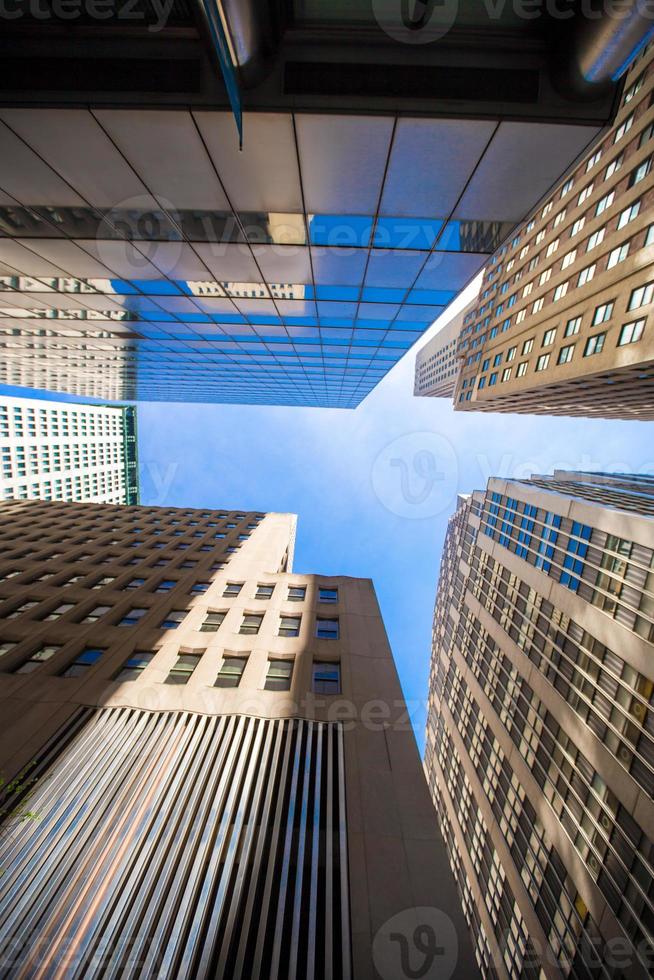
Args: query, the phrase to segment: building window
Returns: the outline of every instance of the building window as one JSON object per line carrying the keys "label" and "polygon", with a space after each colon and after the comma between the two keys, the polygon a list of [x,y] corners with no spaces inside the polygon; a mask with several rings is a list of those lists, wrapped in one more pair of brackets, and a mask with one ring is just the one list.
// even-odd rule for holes
{"label": "building window", "polygon": [[339,638],[339,620],[336,618],[328,618],[318,617],[316,624],[316,636],[322,639],[335,640]]}
{"label": "building window", "polygon": [[643,318],[624,324],[621,328],[617,346],[623,346],[629,344],[638,342],[641,338],[643,334],[646,322],[646,318]]}
{"label": "building window", "polygon": [[289,586],[288,593],[288,601],[304,601],[306,594],[306,586]]}
{"label": "building window", "polygon": [[243,583],[228,582],[223,593],[223,597],[233,597],[238,596],[242,589]]}
{"label": "building window", "polygon": [[642,86],[644,81],[644,74],[641,74],[639,77],[625,92],[623,100],[623,105],[628,104],[638,92]]}
{"label": "building window", "polygon": [[239,631],[240,634],[258,634],[263,620],[263,614],[244,614],[242,622]]}
{"label": "building window", "polygon": [[292,616],[282,615],[280,618],[279,635],[293,637],[298,636],[300,631],[301,616]]}
{"label": "building window", "polygon": [[317,694],[336,695],[341,693],[340,662],[316,662],[313,663],[312,686],[312,691]]}
{"label": "building window", "polygon": [[592,182],[584,188],[580,193],[577,200],[577,204],[580,205],[592,194],[593,188],[593,184]]}
{"label": "building window", "polygon": [[606,333],[601,333],[589,338],[586,343],[583,356],[585,357],[600,353],[603,349]]}
{"label": "building window", "polygon": [[17,643],[8,641],[0,643],[0,658],[10,652],[16,647]]}
{"label": "building window", "polygon": [[605,233],[605,228],[601,228],[592,234],[589,238],[586,248],[587,252],[591,250],[597,246],[603,241]]}
{"label": "building window", "polygon": [[630,311],[652,303],[652,298],[654,291],[654,283],[650,283],[644,286],[636,288],[631,292],[629,303],[627,309]]}
{"label": "building window", "polygon": [[600,160],[602,153],[601,147],[589,158],[586,164],[586,172],[589,172],[596,164]]}
{"label": "building window", "polygon": [[503,382],[509,381],[511,377],[512,369],[509,367],[504,369],[502,373],[501,380]]}
{"label": "building window", "polygon": [[96,607],[85,617],[81,621],[83,624],[95,622],[111,610],[111,606],[102,605]]}
{"label": "building window", "polygon": [[207,632],[216,632],[222,624],[226,615],[226,611],[209,611],[200,627],[200,631]]}
{"label": "building window", "polygon": [[573,188],[574,178],[570,177],[563,185],[561,191],[561,198],[565,196]]}
{"label": "building window", "polygon": [[170,591],[178,584],[177,580],[161,580],[154,591],[157,593],[166,593]]}
{"label": "building window", "polygon": [[578,316],[568,320],[564,332],[564,338],[579,333],[582,317]]}
{"label": "building window", "polygon": [[338,603],[338,587],[319,587],[319,602],[322,603],[333,604]]}
{"label": "building window", "polygon": [[207,582],[197,582],[192,585],[190,592],[191,595],[203,594],[207,592],[209,588],[211,583]]}
{"label": "building window", "polygon": [[518,378],[522,377],[527,373],[528,365],[528,361],[523,361],[517,365],[516,376]]}
{"label": "building window", "polygon": [[540,346],[544,347],[552,345],[554,343],[556,336],[556,328],[551,328],[546,331],[543,336],[542,345]]}
{"label": "building window", "polygon": [[607,269],[610,269],[624,260],[628,256],[629,250],[629,244],[628,242],[614,249],[609,253],[607,265]]}
{"label": "building window", "polygon": [[548,353],[539,356],[536,363],[535,370],[539,372],[544,370],[549,366],[550,354]]}
{"label": "building window", "polygon": [[145,584],[145,579],[141,578],[133,578],[123,589],[135,589],[140,587]]}
{"label": "building window", "polygon": [[165,679],[165,684],[186,685],[200,661],[202,655],[196,654],[179,654],[176,662]]}
{"label": "building window", "polygon": [[576,257],[576,248],[564,255],[561,265],[561,270],[563,270],[573,263]]}
{"label": "building window", "polygon": [[553,301],[555,302],[564,297],[568,290],[569,284],[567,280],[566,282],[560,284],[555,288],[553,296]]}
{"label": "building window", "polygon": [[43,621],[55,621],[75,607],[73,603],[65,603],[58,606],[48,614],[43,617]]}
{"label": "building window", "polygon": [[534,341],[532,337],[523,343],[522,348],[522,353],[523,355],[531,353],[533,349],[533,345]]}
{"label": "building window", "polygon": [[617,230],[620,230],[637,217],[640,210],[640,201],[633,204],[629,207],[622,211],[618,219]]}
{"label": "building window", "polygon": [[29,600],[16,607],[3,618],[10,619],[14,619],[21,615],[25,612],[39,604],[39,600]]}
{"label": "building window", "polygon": [[268,662],[267,674],[264,683],[264,690],[281,691],[290,690],[293,670],[293,660],[271,659]]}
{"label": "building window", "polygon": [[574,222],[571,231],[570,237],[573,237],[579,233],[583,229],[585,222],[585,216],[582,216]]}
{"label": "building window", "polygon": [[577,286],[580,287],[591,281],[594,275],[596,266],[594,264],[588,267],[587,267],[580,272],[578,277]]}
{"label": "building window", "polygon": [[141,619],[149,610],[145,608],[133,608],[118,623],[119,626],[134,626],[138,624]]}
{"label": "building window", "polygon": [[517,347],[513,346],[508,349],[506,357],[507,362],[511,361],[515,358],[517,351]]}
{"label": "building window", "polygon": [[273,593],[274,589],[274,585],[264,584],[257,584],[257,590],[255,595],[255,599],[266,600],[270,599]]}
{"label": "building window", "polygon": [[633,124],[634,118],[633,112],[618,128],[615,132],[614,138],[613,142],[616,143],[627,133]]}
{"label": "building window", "polygon": [[26,673],[30,673],[52,657],[61,649],[61,645],[44,645],[37,649],[28,659],[18,666],[14,672],[19,674]]}
{"label": "building window", "polygon": [[160,629],[176,629],[184,619],[187,613],[185,610],[171,610],[167,615],[160,625]]}
{"label": "building window", "polygon": [[562,347],[559,352],[558,359],[558,364],[562,364],[570,362],[572,360],[575,346],[574,344]]}
{"label": "building window", "polygon": [[65,677],[77,677],[82,675],[92,666],[99,661],[105,650],[96,648],[87,648],[59,675]]}
{"label": "building window", "polygon": [[652,158],[650,157],[644,161],[629,174],[628,187],[630,188],[634,186],[645,178],[649,173],[651,169]]}
{"label": "building window", "polygon": [[595,216],[598,216],[611,206],[614,200],[616,192],[612,191],[606,195],[598,201],[595,211]]}
{"label": "building window", "polygon": [[609,179],[621,166],[623,161],[623,157],[620,153],[607,167],[605,173],[605,179]]}
{"label": "building window", "polygon": [[248,658],[245,656],[239,656],[225,655],[213,686],[220,688],[235,688],[239,686]]}
{"label": "building window", "polygon": [[599,305],[595,310],[592,322],[593,327],[602,323],[606,322],[611,319],[613,312],[613,302]]}
{"label": "building window", "polygon": [[149,651],[135,651],[124,663],[114,678],[116,681],[133,681],[138,679],[146,667],[154,657],[156,653]]}

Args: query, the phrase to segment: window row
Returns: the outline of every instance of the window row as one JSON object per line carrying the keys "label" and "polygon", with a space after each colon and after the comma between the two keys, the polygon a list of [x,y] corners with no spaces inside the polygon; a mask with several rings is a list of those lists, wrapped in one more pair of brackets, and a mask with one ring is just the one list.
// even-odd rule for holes
{"label": "window row", "polygon": [[[333,695],[341,693],[341,680],[340,661],[314,661],[312,667],[312,692],[320,694]],[[294,666],[294,659],[269,657],[263,686],[263,690],[280,691],[290,690]],[[235,688],[239,686],[249,659],[248,654],[224,654],[214,685],[221,688]],[[137,680],[156,655],[154,651],[136,650],[126,659],[112,679],[123,682]],[[100,661],[105,652],[104,648],[85,648],[61,670],[58,676],[74,678],[83,676],[90,668]],[[187,683],[202,659],[202,653],[180,653],[163,683],[178,685]],[[62,645],[48,644],[37,649],[12,672],[18,674],[31,673],[58,653]],[[0,644],[0,657],[11,651],[16,643],[6,642]]]}

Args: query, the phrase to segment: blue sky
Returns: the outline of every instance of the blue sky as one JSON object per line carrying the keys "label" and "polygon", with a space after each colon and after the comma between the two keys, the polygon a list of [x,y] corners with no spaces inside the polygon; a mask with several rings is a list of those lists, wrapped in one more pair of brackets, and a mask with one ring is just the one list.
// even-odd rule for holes
{"label": "blue sky", "polygon": [[[654,472],[654,449],[650,429],[645,423],[454,412],[448,399],[413,398],[414,347],[355,411],[319,409],[149,403],[140,405],[139,424],[143,503],[223,507],[295,512],[299,516],[295,571],[371,577],[374,581],[405,695],[413,705],[417,737],[422,745],[430,647],[431,621],[440,557],[448,517],[454,507],[456,493],[484,487],[489,475],[528,477],[533,472],[551,472],[554,467]],[[449,309],[448,318],[468,301],[468,291]]]}
{"label": "blue sky", "polygon": [[[355,411],[340,410],[163,403],[139,404],[139,444],[143,503],[170,506],[225,507],[298,513],[295,571],[369,577],[373,578],[405,694],[411,704],[417,736],[422,746],[430,648],[431,619],[440,557],[448,516],[454,508],[456,493],[484,487],[490,475],[525,477],[534,472],[551,472],[554,467],[654,472],[654,447],[649,426],[645,423],[454,412],[448,399],[413,398],[414,347]],[[448,318],[469,301],[469,289],[449,308]],[[438,320],[425,338],[438,330]]]}

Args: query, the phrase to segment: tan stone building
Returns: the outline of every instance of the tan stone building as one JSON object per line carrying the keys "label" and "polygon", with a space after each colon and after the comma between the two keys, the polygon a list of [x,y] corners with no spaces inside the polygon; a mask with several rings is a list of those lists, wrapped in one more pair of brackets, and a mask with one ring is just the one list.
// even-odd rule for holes
{"label": "tan stone building", "polygon": [[458,339],[463,328],[476,320],[477,300],[476,298],[459,313],[448,321],[439,332],[416,354],[414,392],[415,396],[450,397],[454,395],[460,362],[458,355]]}
{"label": "tan stone building", "polygon": [[2,552],[0,591],[0,770],[7,778],[24,769],[38,778],[29,805],[38,818],[15,825],[0,840],[0,972],[1,976],[347,978],[400,977],[403,941],[412,957],[420,957],[412,944],[428,913],[447,917],[434,954],[448,957],[456,978],[476,975],[474,959],[371,580],[293,573],[294,515],[23,501],[11,501],[0,509]]}
{"label": "tan stone building", "polygon": [[652,975],[654,902],[654,477],[556,472],[554,476],[510,481],[491,478],[487,490],[462,498],[450,522],[442,563],[434,620],[426,768],[484,976],[507,978],[644,978]]}
{"label": "tan stone building", "polygon": [[511,239],[494,256],[485,271],[477,319],[462,332],[459,353],[462,360],[455,396],[455,409],[464,410],[654,419],[654,334],[651,322],[654,297],[654,225],[651,220],[654,197],[654,103],[654,48],[650,47],[635,62],[627,76],[621,105],[613,126]]}

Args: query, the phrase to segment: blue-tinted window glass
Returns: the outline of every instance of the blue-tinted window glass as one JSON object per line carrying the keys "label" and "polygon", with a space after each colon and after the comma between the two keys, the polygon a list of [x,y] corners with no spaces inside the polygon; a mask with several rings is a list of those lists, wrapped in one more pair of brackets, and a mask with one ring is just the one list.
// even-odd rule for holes
{"label": "blue-tinted window glass", "polygon": [[312,244],[336,247],[337,246],[367,247],[370,243],[374,218],[370,216],[336,215],[309,215],[309,239]]}
{"label": "blue-tinted window glass", "polygon": [[145,294],[154,295],[179,295],[182,291],[175,282],[167,280],[130,280],[131,285]]}
{"label": "blue-tinted window glass", "polygon": [[432,247],[443,225],[442,221],[426,218],[396,217],[378,218],[372,243],[376,247],[382,247],[417,250],[427,250]]}

